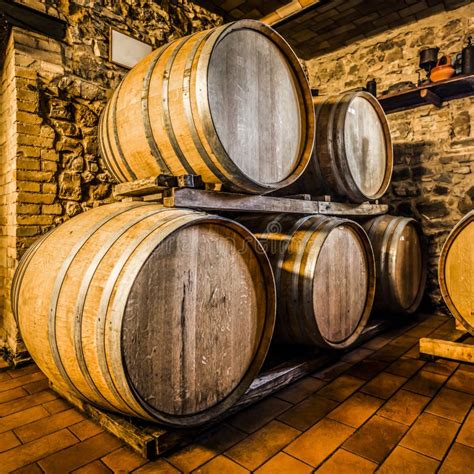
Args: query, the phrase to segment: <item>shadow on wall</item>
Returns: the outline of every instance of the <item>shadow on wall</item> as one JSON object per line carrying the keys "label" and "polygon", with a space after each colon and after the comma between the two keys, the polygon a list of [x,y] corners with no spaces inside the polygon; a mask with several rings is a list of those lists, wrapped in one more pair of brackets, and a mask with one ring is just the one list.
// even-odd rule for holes
{"label": "shadow on wall", "polygon": [[[421,223],[428,255],[428,276],[426,293],[421,308],[427,310],[440,309],[445,310],[439,290],[437,273],[438,269],[438,260],[441,249],[450,231],[459,219],[463,215],[473,208],[474,192],[474,181],[466,192],[458,189],[460,179],[470,176],[469,168],[466,164],[467,175],[454,172],[447,166],[445,154],[437,141],[423,141],[418,142],[403,142],[394,144],[394,169],[392,183],[383,201],[390,206],[390,213],[414,218]],[[448,157],[457,167],[457,171],[462,170],[464,164]]]}

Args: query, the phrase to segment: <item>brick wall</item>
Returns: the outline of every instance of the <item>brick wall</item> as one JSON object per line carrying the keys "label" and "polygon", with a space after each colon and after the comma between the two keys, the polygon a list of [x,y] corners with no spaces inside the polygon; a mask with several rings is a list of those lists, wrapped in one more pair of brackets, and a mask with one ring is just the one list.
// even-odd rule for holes
{"label": "brick wall", "polygon": [[1,115],[0,154],[1,169],[0,186],[1,206],[0,276],[3,280],[0,302],[0,346],[14,362],[22,360],[24,348],[18,337],[9,302],[9,289],[13,272],[19,258],[38,237],[54,226],[87,209],[111,201],[111,179],[98,153],[97,130],[98,118],[109,97],[127,70],[108,61],[109,27],[114,27],[156,47],[178,37],[221,24],[223,19],[186,0],[178,2],[163,2],[162,6],[151,0],[141,0],[136,2],[104,0],[74,0],[57,2],[52,0],[21,0],[22,3],[67,21],[66,39],[62,42],[14,27],[10,35],[9,46],[3,71],[2,84],[10,93],[2,95],[1,109],[11,113]]}
{"label": "brick wall", "polygon": [[[446,102],[439,110],[431,105],[388,115],[394,144],[395,164],[392,186],[383,201],[391,204],[395,213],[412,216],[421,221],[428,242],[429,254],[429,271],[428,296],[430,304],[443,308],[437,282],[437,262],[441,247],[449,231],[458,220],[473,207],[474,193],[474,97]],[[361,40],[352,45],[307,62],[311,84],[323,95],[336,93],[366,84],[367,80],[376,78],[380,92],[401,81],[417,82],[418,55],[421,48],[438,45],[443,53],[455,53],[461,51],[468,35],[474,32],[474,4],[449,12],[445,12],[406,26],[379,35],[369,40]]]}
{"label": "brick wall", "polygon": [[14,208],[17,196],[15,179],[17,138],[16,115],[16,105],[15,56],[12,39],[8,43],[4,58],[4,64],[1,76],[0,93],[0,226],[0,311],[3,316],[0,320],[0,340],[6,341],[8,345],[16,350],[18,345],[18,335],[11,311],[9,295],[12,277],[16,263],[17,256],[15,227],[16,223],[16,215]]}

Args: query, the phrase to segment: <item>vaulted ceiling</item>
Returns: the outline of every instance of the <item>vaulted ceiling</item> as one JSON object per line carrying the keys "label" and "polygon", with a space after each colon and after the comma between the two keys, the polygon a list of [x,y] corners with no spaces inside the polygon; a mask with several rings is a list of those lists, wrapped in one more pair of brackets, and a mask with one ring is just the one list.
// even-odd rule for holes
{"label": "vaulted ceiling", "polygon": [[286,39],[301,58],[308,59],[321,55],[339,48],[359,39],[372,36],[385,30],[409,23],[445,10],[450,10],[473,1],[471,0],[264,0],[195,0],[209,8],[213,8],[223,14],[228,21],[245,18],[261,19],[275,27]]}

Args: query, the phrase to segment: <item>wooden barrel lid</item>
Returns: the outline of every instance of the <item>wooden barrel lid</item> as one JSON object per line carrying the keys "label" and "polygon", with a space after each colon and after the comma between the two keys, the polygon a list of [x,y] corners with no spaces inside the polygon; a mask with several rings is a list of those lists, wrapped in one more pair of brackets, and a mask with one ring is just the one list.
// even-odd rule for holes
{"label": "wooden barrel lid", "polygon": [[439,280],[442,296],[453,316],[461,322],[471,334],[474,334],[474,210],[469,213],[454,227],[444,245],[441,253],[439,265]]}
{"label": "wooden barrel lid", "polygon": [[275,184],[289,177],[300,161],[303,136],[303,122],[305,115],[304,101],[301,95],[301,85],[287,57],[264,29],[261,33],[257,28],[264,28],[258,23],[253,21],[253,29],[245,28],[235,29],[224,35],[213,48],[208,70],[208,91],[210,111],[218,137],[228,155],[238,168],[249,177],[264,184]]}
{"label": "wooden barrel lid", "polygon": [[342,342],[354,335],[364,316],[367,303],[369,281],[370,265],[366,249],[359,236],[351,226],[345,223],[341,223],[329,232],[319,252],[315,270],[313,285],[313,295],[314,313],[321,336],[330,343],[337,344]]}
{"label": "wooden barrel lid", "polygon": [[[124,316],[122,331],[122,351],[127,374],[134,391],[147,410],[171,416],[186,416],[202,412],[219,403],[234,391],[255,361],[263,337],[269,337],[273,328],[274,308],[269,308],[267,294],[275,290],[266,286],[266,276],[260,264],[260,259],[246,237],[230,226],[202,221],[180,229],[162,242],[149,257],[132,286]],[[268,332],[269,320],[271,328]]]}
{"label": "wooden barrel lid", "polygon": [[347,161],[352,176],[358,188],[367,196],[377,196],[385,182],[387,171],[387,134],[380,116],[380,111],[376,109],[372,100],[365,95],[356,94],[350,102],[345,115],[344,138]]}

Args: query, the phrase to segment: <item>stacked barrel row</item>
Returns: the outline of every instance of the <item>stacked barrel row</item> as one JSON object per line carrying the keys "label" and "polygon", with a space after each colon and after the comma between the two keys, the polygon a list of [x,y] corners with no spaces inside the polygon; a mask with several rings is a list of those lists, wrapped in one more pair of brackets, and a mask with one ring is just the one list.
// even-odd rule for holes
{"label": "stacked barrel row", "polygon": [[[415,311],[423,289],[423,260],[419,227],[412,219],[383,216],[357,223],[347,219],[314,215],[247,215],[235,220],[184,209],[168,209],[153,203],[131,202],[106,205],[75,217],[43,237],[27,251],[16,272],[11,299],[25,343],[36,362],[60,391],[116,412],[178,426],[198,425],[222,414],[240,398],[260,370],[271,341],[338,349],[350,347],[362,334],[374,305],[380,313]],[[101,153],[110,171],[119,183],[162,174],[196,174],[235,193],[330,194],[356,203],[380,198],[389,186],[392,169],[392,148],[386,119],[376,99],[362,91],[314,101],[295,53],[273,29],[258,22],[245,20],[176,40],[152,53],[129,72],[113,94],[102,115],[99,130]]]}

